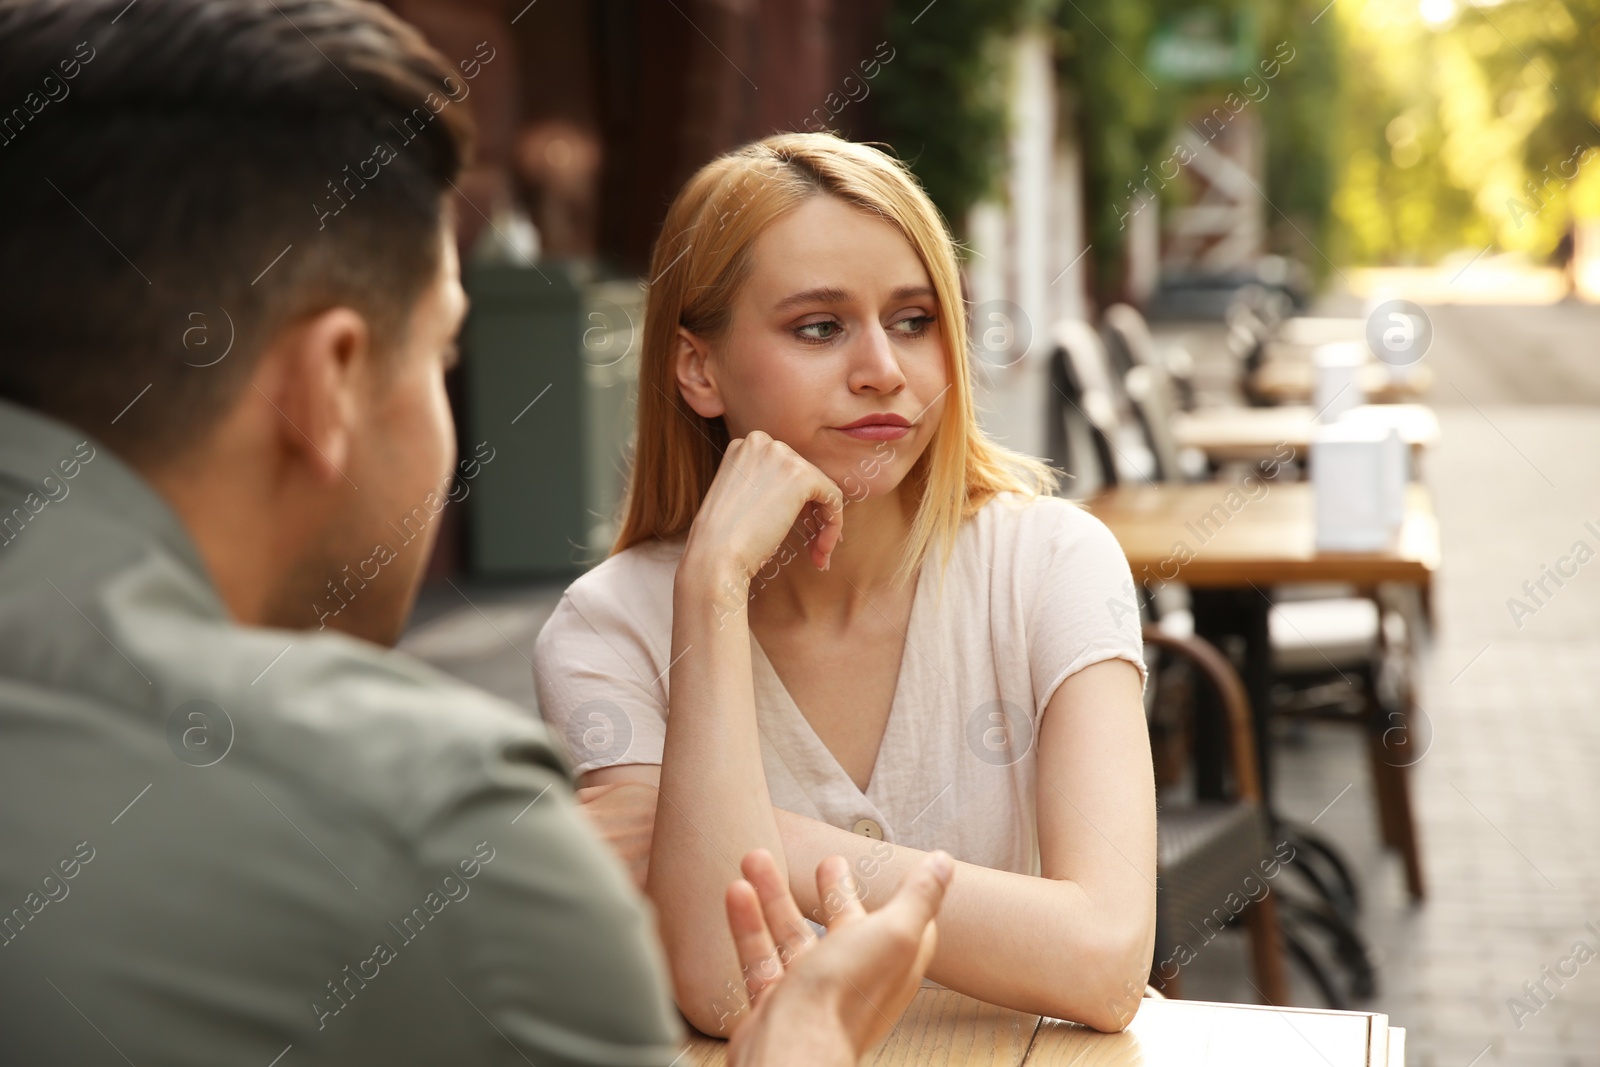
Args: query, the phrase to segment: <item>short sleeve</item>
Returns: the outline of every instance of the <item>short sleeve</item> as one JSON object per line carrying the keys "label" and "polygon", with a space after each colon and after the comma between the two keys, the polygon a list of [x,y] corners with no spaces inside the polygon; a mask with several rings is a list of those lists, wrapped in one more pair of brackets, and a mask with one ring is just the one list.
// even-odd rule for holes
{"label": "short sleeve", "polygon": [[535,683],[541,716],[569,753],[575,776],[612,765],[660,765],[664,747],[667,706],[665,651],[670,648],[670,597],[664,613],[656,598],[636,596],[633,603],[585,583],[593,572],[568,590],[537,639],[534,655]]}
{"label": "short sleeve", "polygon": [[1113,534],[1101,521],[1069,500],[1043,497],[1032,504],[1027,530],[1020,539],[1018,574],[1024,577],[1023,602],[1032,601],[1026,616],[1028,655],[1036,699],[1035,718],[1041,715],[1061,682],[1083,668],[1108,659],[1125,659],[1139,670],[1142,682],[1146,678],[1139,604],[1127,558]]}

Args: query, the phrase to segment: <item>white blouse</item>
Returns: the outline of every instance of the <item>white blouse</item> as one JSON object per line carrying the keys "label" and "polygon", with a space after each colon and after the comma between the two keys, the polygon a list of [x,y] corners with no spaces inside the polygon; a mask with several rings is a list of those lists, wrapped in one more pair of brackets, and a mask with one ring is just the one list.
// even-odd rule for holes
{"label": "white blouse", "polygon": [[[1116,540],[1101,522],[1069,500],[1001,493],[961,526],[941,591],[937,548],[931,551],[918,576],[891,712],[866,791],[859,789],[810,727],[751,634],[755,706],[766,778],[774,805],[848,830],[923,850],[944,848],[959,860],[1017,873],[1038,873],[1035,808],[1036,754],[1033,744],[1051,695],[1064,679],[1092,663],[1120,657],[1145,673],[1138,608],[1129,566]],[[567,745],[578,774],[610,765],[661,764],[667,719],[673,582],[685,539],[642,543],[608,559],[572,583],[537,639],[534,662],[541,714]]]}

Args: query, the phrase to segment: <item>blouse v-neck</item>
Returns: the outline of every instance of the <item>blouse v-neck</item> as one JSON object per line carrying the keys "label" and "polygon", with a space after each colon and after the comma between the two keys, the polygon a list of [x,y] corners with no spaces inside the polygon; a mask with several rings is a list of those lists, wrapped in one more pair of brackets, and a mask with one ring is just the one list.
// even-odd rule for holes
{"label": "blouse v-neck", "polygon": [[[897,747],[890,743],[897,729],[903,732],[902,694],[908,690],[907,670],[914,668],[913,657],[927,568],[926,562],[917,572],[891,702],[865,790],[858,786],[833,753],[822,740],[795,701],[751,629],[752,669],[761,672],[777,697],[771,718],[763,726],[781,758],[795,771],[795,762],[790,755],[802,755],[813,769],[821,768],[833,783],[847,787],[863,800],[876,805],[878,795],[875,791],[884,778],[881,772],[886,753]],[[802,746],[804,753],[791,753],[779,738],[771,737],[772,727],[778,727],[787,737],[783,739]]]}

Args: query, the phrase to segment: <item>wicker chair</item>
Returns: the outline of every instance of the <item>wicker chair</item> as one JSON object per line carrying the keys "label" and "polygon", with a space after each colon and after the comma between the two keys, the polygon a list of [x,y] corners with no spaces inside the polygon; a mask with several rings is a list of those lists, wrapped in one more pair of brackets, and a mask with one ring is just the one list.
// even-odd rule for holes
{"label": "wicker chair", "polygon": [[[1419,717],[1410,682],[1415,640],[1396,595],[1381,589],[1349,589],[1337,587],[1277,587],[1271,593],[1269,636],[1273,650],[1273,674],[1283,695],[1277,702],[1275,712],[1353,725],[1365,731],[1382,841],[1400,855],[1410,898],[1419,902],[1425,898],[1426,888],[1408,769],[1420,757],[1415,750],[1427,739],[1413,736]],[[1148,358],[1132,359],[1123,390],[1154,460],[1156,480],[1188,480],[1170,426],[1176,402],[1169,377]],[[1306,844],[1318,849],[1327,863],[1318,884],[1353,917],[1358,898],[1356,885],[1335,854],[1318,846],[1318,839],[1303,835]],[[1137,310],[1120,304],[1106,312],[1108,332],[1133,354],[1148,346],[1148,332]],[[1077,353],[1078,362],[1096,357],[1095,348],[1082,344]],[[1316,879],[1319,866],[1305,865],[1302,873]]]}
{"label": "wicker chair", "polygon": [[[1262,808],[1251,718],[1243,687],[1230,662],[1213,646],[1197,637],[1177,637],[1148,625],[1144,632],[1145,645],[1193,668],[1203,683],[1213,688],[1225,712],[1235,794],[1231,799],[1162,807],[1158,822],[1157,944],[1151,982],[1169,996],[1180,996],[1181,963],[1169,972],[1169,963],[1180,955],[1175,948],[1194,932],[1210,940],[1204,932],[1242,918],[1249,932],[1256,988],[1268,1002],[1279,1006],[1288,1000],[1276,894],[1263,873],[1273,862],[1266,816]],[[1158,693],[1152,732],[1158,764],[1169,763],[1170,743],[1186,731],[1173,717],[1178,701],[1161,701]],[[1269,888],[1256,900],[1249,886],[1251,879]]]}

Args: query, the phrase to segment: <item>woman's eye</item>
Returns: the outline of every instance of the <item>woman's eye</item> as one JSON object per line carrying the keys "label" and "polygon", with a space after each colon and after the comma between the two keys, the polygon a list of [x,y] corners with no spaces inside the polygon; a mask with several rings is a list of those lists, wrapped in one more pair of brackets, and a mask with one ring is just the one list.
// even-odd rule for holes
{"label": "woman's eye", "polygon": [[804,340],[815,342],[822,342],[831,339],[839,328],[839,324],[831,321],[822,321],[814,323],[806,324],[796,328],[795,333]]}
{"label": "woman's eye", "polygon": [[907,336],[918,336],[925,332],[935,321],[934,316],[915,316],[897,321],[892,327],[895,331]]}

